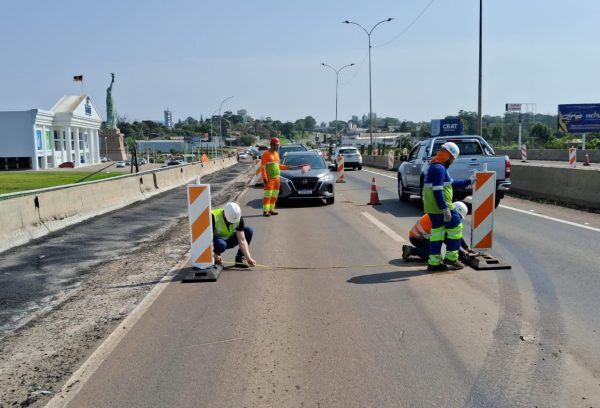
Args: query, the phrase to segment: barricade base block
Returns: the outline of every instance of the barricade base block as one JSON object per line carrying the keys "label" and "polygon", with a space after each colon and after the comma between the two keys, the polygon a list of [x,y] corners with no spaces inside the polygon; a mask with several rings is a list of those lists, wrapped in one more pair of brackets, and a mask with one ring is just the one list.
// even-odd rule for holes
{"label": "barricade base block", "polygon": [[216,282],[220,275],[223,270],[223,265],[213,265],[205,269],[198,268],[190,265],[186,265],[186,267],[182,270],[183,274],[182,282],[186,283],[191,282]]}
{"label": "barricade base block", "polygon": [[500,258],[481,252],[476,253],[466,254],[465,253],[464,262],[471,267],[476,270],[495,270],[510,269],[513,267],[511,265],[504,263]]}

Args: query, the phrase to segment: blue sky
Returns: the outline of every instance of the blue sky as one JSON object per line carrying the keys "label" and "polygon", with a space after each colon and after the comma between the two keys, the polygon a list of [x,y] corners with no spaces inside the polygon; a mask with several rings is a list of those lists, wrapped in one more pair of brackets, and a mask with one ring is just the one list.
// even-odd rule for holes
{"label": "blue sky", "polygon": [[[116,73],[115,97],[119,114],[130,119],[160,119],[167,105],[172,110],[174,119],[211,114],[223,98],[234,96],[224,107],[230,110],[246,108],[253,117],[269,116],[283,120],[292,120],[312,114],[318,121],[334,119],[335,74],[319,65],[323,61],[335,66],[357,63],[340,75],[339,119],[368,112],[367,36],[357,27],[340,23],[347,19],[369,26],[384,18],[393,17],[393,21],[379,26],[373,35],[373,110],[380,116],[391,116],[412,120],[426,120],[477,108],[477,72],[478,0],[435,0],[412,28],[392,43],[381,46],[398,35],[432,0],[338,1],[276,1],[106,0],[102,1],[40,0],[14,0],[0,3],[0,110],[17,110],[38,107],[48,109],[63,95],[82,93],[81,86],[72,82],[72,75],[85,75],[84,90],[105,113],[104,99],[110,71]],[[555,113],[557,103],[599,103],[599,86],[595,76],[600,65],[599,0],[508,0],[498,1],[484,0],[484,113],[500,115],[506,102],[535,102],[539,113]]]}

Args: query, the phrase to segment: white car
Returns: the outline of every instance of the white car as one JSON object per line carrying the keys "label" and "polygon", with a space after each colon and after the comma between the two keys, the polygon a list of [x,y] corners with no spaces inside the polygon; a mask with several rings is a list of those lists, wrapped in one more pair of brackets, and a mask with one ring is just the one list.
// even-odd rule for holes
{"label": "white car", "polygon": [[348,146],[341,146],[343,147],[336,148],[331,158],[334,165],[337,170],[337,156],[342,155],[344,159],[344,167],[351,167],[355,169],[362,170],[362,156],[359,151],[356,147]]}
{"label": "white car", "polygon": [[240,160],[244,159],[243,160],[247,159],[248,156],[247,155],[245,152],[241,152],[243,153],[239,153],[239,158]]}
{"label": "white car", "polygon": [[116,163],[116,167],[118,168],[122,168],[126,167],[126,162],[124,161],[117,161]]}

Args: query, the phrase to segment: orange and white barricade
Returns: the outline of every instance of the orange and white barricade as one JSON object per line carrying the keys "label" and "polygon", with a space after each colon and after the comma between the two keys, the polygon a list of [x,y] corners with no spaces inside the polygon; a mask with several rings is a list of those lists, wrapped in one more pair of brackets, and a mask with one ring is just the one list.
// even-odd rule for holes
{"label": "orange and white barricade", "polygon": [[569,166],[573,168],[577,167],[576,166],[576,153],[577,149],[573,147],[572,147],[570,148],[569,149]]}
{"label": "orange and white barricade", "polygon": [[255,174],[251,184],[257,185],[262,183],[261,164],[261,159],[255,159],[254,164],[254,170]]}
{"label": "orange and white barricade", "polygon": [[345,183],[344,176],[344,159],[343,155],[340,154],[337,158],[337,173],[338,177],[337,178],[336,183]]}
{"label": "orange and white barricade", "polygon": [[190,230],[191,252],[191,258],[192,266],[201,269],[205,269],[210,267],[214,264],[213,253],[213,238],[211,216],[211,196],[209,184],[188,184],[188,209]]}
{"label": "orange and white barricade", "polygon": [[388,169],[391,170],[393,169],[394,165],[394,151],[392,150],[390,150],[388,154]]}
{"label": "orange and white barricade", "polygon": [[522,162],[526,162],[527,160],[527,149],[526,144],[522,144],[521,149],[521,160]]}
{"label": "orange and white barricade", "polygon": [[475,178],[473,190],[472,205],[471,240],[471,248],[476,251],[482,249],[491,249],[493,242],[493,231],[495,203],[496,185],[496,173],[493,171],[480,171],[475,173]]}

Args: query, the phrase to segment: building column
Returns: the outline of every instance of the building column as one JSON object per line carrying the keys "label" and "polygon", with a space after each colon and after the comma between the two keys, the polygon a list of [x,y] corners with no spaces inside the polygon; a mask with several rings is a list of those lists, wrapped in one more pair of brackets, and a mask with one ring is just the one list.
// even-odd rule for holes
{"label": "building column", "polygon": [[94,142],[96,147],[95,152],[95,154],[96,162],[100,162],[100,140],[99,131],[98,129],[94,129],[93,133],[94,135]]}
{"label": "building column", "polygon": [[75,167],[77,167],[81,166],[81,162],[80,155],[81,154],[80,149],[80,139],[81,141],[80,135],[80,128],[76,126],[74,134],[75,138]]}
{"label": "building column", "polygon": [[50,134],[52,162],[52,168],[56,168],[57,167],[56,160],[55,141],[54,136],[54,129],[52,128],[49,129]]}
{"label": "building column", "polygon": [[48,145],[47,147],[46,132],[46,128],[44,124],[42,127],[42,169],[48,169],[47,150]]}
{"label": "building column", "polygon": [[96,151],[98,147],[97,147],[95,138],[94,131],[91,127],[87,129],[88,135],[89,155],[92,163],[97,163],[96,158]]}
{"label": "building column", "polygon": [[65,161],[73,161],[72,154],[72,143],[71,128],[69,127],[65,127],[65,137],[67,152],[67,160]]}

